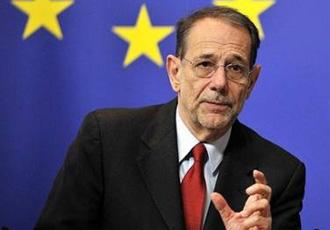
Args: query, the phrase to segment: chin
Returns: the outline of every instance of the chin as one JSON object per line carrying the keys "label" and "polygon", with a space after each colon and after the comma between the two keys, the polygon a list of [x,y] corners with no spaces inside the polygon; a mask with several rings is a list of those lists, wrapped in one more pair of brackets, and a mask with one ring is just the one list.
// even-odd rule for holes
{"label": "chin", "polygon": [[223,117],[219,118],[219,116],[215,117],[209,117],[211,116],[207,117],[206,117],[199,119],[199,123],[205,128],[213,130],[220,130],[227,129],[231,126],[232,122],[232,121],[231,117]]}

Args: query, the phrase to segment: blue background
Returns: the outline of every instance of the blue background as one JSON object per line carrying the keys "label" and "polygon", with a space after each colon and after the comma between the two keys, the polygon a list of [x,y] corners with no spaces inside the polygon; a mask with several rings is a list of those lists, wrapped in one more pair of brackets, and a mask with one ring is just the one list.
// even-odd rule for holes
{"label": "blue background", "polygon": [[[145,2],[153,25],[174,25],[178,18],[201,6],[211,5],[212,1],[184,0],[134,1],[127,0],[115,1],[111,0],[77,1],[59,16],[64,38],[61,42],[44,29],[39,30],[26,40],[22,39],[27,16],[17,9],[7,0],[1,0],[0,5],[0,226],[6,226],[12,229],[31,229],[40,213],[54,178],[65,156],[68,146],[75,136],[82,120],[86,113],[97,108],[108,107],[133,107],[165,102],[174,97],[169,85],[165,68],[159,67],[145,57],[140,58],[124,69],[123,64],[128,45],[111,31],[112,27],[118,25],[134,25],[140,8]],[[302,215],[303,229],[330,229],[329,224],[330,187],[329,183],[330,115],[329,67],[330,63],[330,20],[329,16],[330,4],[329,0],[292,0],[288,1],[278,0],[272,7],[263,13],[260,17],[266,36],[262,43],[259,53],[258,61],[263,67],[261,75],[254,91],[240,117],[241,121],[252,127],[262,135],[285,148],[305,162],[307,169],[306,193]],[[175,37],[173,33],[159,44],[164,61],[167,54],[174,53]]]}

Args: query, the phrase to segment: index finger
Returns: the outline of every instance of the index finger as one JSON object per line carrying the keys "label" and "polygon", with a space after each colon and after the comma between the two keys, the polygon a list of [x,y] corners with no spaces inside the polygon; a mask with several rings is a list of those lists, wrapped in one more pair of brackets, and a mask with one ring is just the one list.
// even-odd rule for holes
{"label": "index finger", "polygon": [[263,172],[260,171],[255,169],[254,171],[253,169],[253,176],[255,180],[256,183],[264,184],[267,185],[267,181],[265,176]]}

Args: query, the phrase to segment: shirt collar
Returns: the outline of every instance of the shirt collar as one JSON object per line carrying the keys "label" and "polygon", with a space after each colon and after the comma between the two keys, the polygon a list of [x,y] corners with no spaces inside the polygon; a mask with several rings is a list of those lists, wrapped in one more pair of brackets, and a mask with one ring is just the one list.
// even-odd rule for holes
{"label": "shirt collar", "polygon": [[[199,141],[191,132],[184,123],[179,113],[177,107],[176,112],[176,126],[177,136],[178,154],[178,158],[180,164],[195,145],[199,143]],[[212,171],[214,174],[219,165],[222,160],[224,152],[229,140],[231,132],[231,127],[223,136],[216,140],[212,142],[204,143],[206,149],[208,154],[208,162],[210,165]]]}

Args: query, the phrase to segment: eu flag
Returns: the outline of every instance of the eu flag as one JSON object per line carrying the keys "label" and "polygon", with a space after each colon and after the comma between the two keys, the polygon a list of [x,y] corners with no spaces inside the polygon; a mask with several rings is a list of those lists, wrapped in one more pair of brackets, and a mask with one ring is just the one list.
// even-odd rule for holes
{"label": "eu flag", "polygon": [[68,146],[73,139],[84,115],[94,109],[104,107],[133,107],[166,102],[176,95],[171,91],[164,65],[166,55],[175,52],[175,21],[199,7],[210,5],[226,5],[237,9],[250,17],[258,27],[262,41],[257,62],[262,65],[262,72],[256,87],[244,111],[240,116],[240,120],[257,130],[261,134],[290,151],[306,163],[307,171],[307,182],[304,209],[302,213],[303,229],[327,229],[330,200],[329,166],[330,131],[330,44],[329,1],[295,0],[224,0],[206,1],[176,0],[158,1],[106,0],[90,1],[68,0],[1,0],[0,5],[0,209],[0,226],[12,229],[31,229],[40,213],[54,178],[64,158]]}

